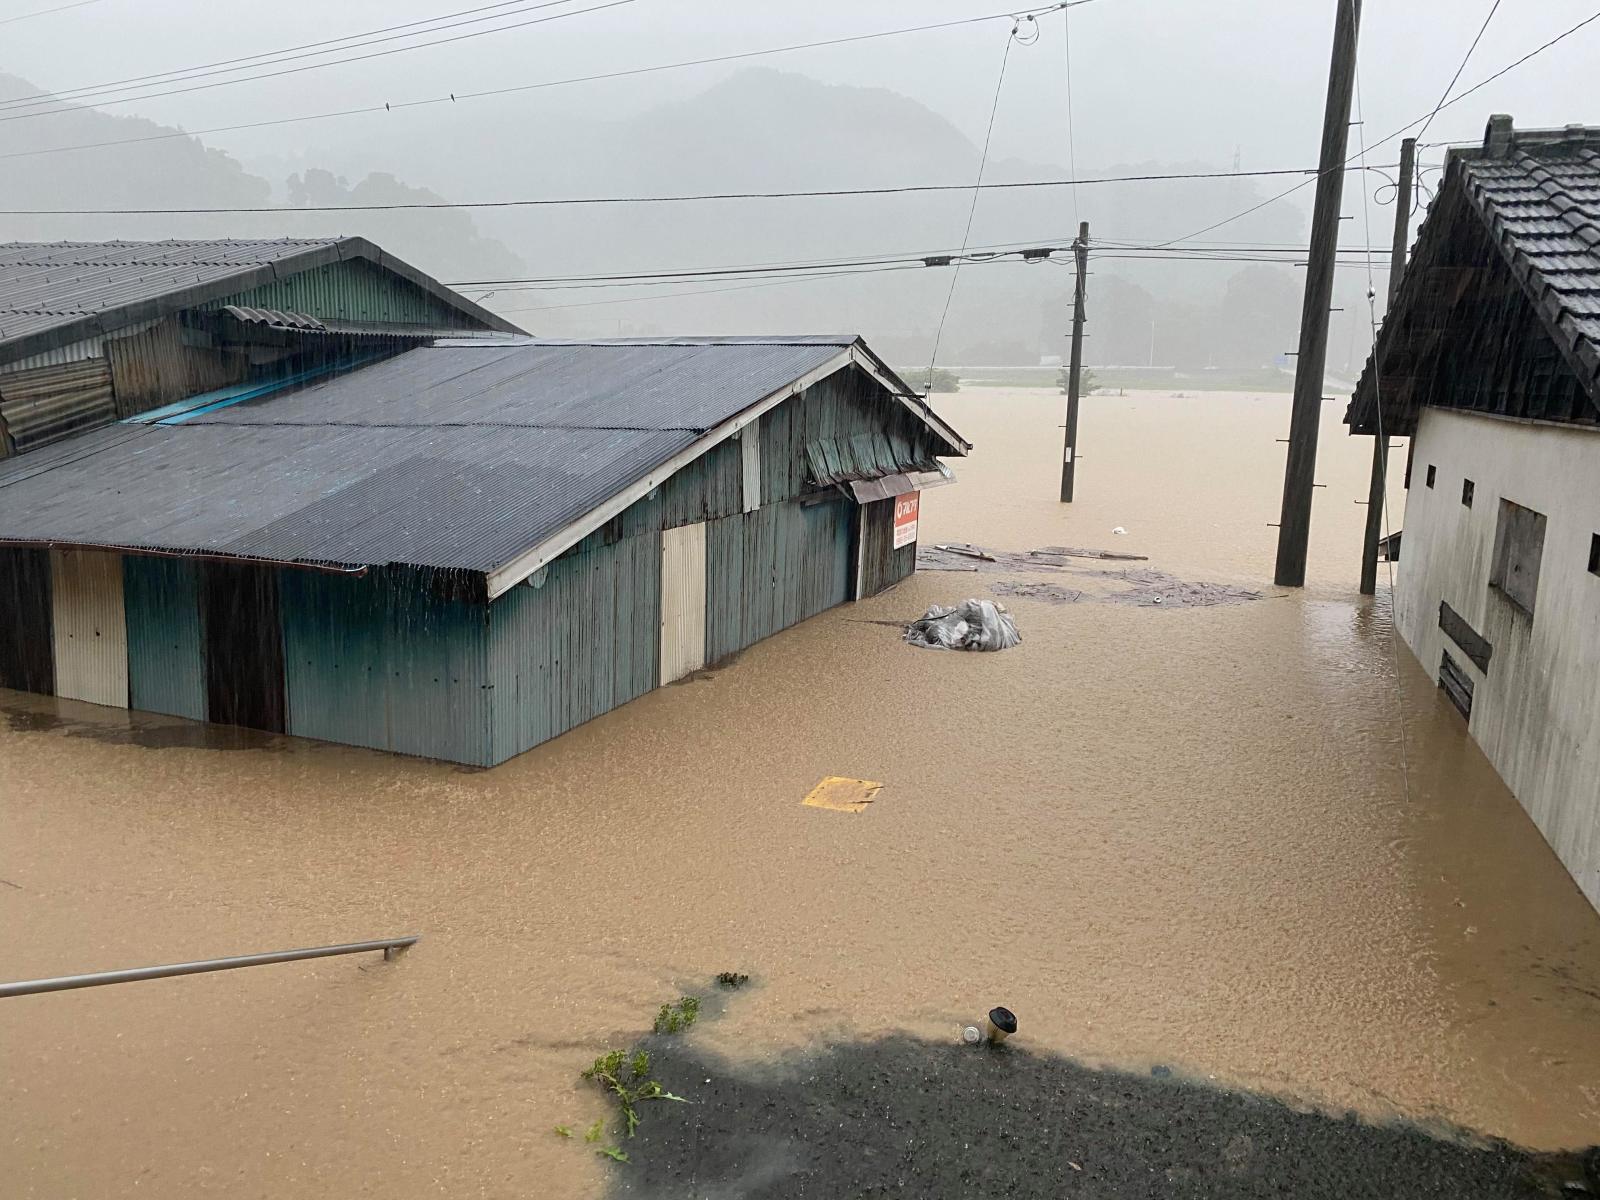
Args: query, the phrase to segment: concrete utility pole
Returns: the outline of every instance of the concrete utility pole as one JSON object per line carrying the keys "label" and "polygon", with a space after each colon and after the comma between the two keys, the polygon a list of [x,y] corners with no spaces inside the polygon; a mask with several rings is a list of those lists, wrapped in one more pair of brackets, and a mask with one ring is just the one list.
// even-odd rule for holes
{"label": "concrete utility pole", "polygon": [[1361,0],[1336,0],[1337,8],[1299,342],[1274,583],[1296,588],[1304,584],[1325,364],[1330,305],[1337,247]]}
{"label": "concrete utility pole", "polygon": [[1073,501],[1079,408],[1087,258],[1089,227],[1088,222],[1081,222],[1073,247],[1076,269],[1067,398],[1066,421],[1060,495],[1061,502]]}
{"label": "concrete utility pole", "polygon": [[[1360,579],[1360,594],[1373,595],[1376,589],[1378,548],[1384,514],[1389,444],[1389,427],[1382,417],[1381,372],[1374,343],[1374,394],[1378,403],[1379,427],[1374,437],[1373,457]],[[1405,267],[1409,233],[1409,219],[1412,200],[1416,138],[1407,138],[1402,142],[1388,291],[1386,303],[1386,321],[1394,303]]]}

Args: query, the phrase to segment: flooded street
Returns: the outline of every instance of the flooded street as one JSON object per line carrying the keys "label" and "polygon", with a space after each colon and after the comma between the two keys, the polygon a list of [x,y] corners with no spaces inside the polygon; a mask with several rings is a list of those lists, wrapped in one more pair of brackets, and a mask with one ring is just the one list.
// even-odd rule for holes
{"label": "flooded street", "polygon": [[[1270,585],[1289,397],[1144,393],[1084,400],[1077,503],[1056,503],[1062,397],[1043,391],[974,390],[939,398],[939,411],[978,446],[952,486],[923,497],[922,539],[1021,551],[1059,544],[1149,555],[1149,563],[1075,562],[1058,581],[1090,594],[1070,603],[1006,594],[1025,642],[999,655],[915,651],[889,625],[1022,576],[925,570],[885,595],[826,613],[488,772],[8,693],[0,700],[0,976],[18,979],[420,932],[423,940],[392,966],[364,956],[8,1000],[0,1014],[1,1170],[10,1196],[594,1195],[606,1176],[591,1148],[551,1133],[604,1115],[601,1096],[577,1076],[600,1052],[635,1041],[661,1003],[734,969],[754,982],[689,1036],[738,1059],[760,1058],[832,1037],[904,1031],[940,1039],[997,1003],[1019,1014],[1019,1040],[1094,1064],[1171,1068],[1338,1109],[1439,1120],[1546,1150],[1600,1141],[1600,921],[1406,648],[1393,649],[1387,605],[1355,595],[1370,442],[1345,437],[1338,403],[1326,406],[1307,589],[1292,593]],[[1096,603],[1124,566],[1260,592],[1260,599],[1208,607]],[[830,774],[885,786],[859,816],[801,805]]]}

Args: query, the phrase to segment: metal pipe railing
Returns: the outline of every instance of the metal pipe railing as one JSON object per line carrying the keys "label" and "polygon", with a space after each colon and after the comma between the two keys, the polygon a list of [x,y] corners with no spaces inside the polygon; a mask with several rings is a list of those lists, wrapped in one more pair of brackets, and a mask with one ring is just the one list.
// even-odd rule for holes
{"label": "metal pipe railing", "polygon": [[10,997],[235,969],[277,963],[382,950],[385,961],[390,961],[400,951],[416,943],[420,935],[400,937],[321,947],[256,954],[157,966],[6,983],[0,983],[0,998]]}

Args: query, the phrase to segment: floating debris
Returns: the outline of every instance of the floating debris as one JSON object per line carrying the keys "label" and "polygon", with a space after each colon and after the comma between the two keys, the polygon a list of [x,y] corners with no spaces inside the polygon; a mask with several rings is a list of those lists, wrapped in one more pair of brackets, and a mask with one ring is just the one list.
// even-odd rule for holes
{"label": "floating debris", "polygon": [[884,785],[877,782],[841,777],[826,777],[802,800],[803,805],[843,812],[860,813],[870,804]]}
{"label": "floating debris", "polygon": [[1129,561],[1148,561],[1148,556],[1144,555],[1089,548],[1047,546],[1028,552],[1031,557],[1066,557]]}
{"label": "floating debris", "polygon": [[1046,582],[1003,580],[993,584],[990,590],[997,594],[1034,600],[1057,605],[1078,602],[1084,595],[1084,591]]}
{"label": "floating debris", "polygon": [[922,617],[907,626],[904,637],[908,643],[922,648],[982,651],[998,651],[1020,644],[1021,639],[1014,622],[1003,606],[991,601],[969,599],[954,607],[932,605]]}
{"label": "floating debris", "polygon": [[939,544],[934,547],[936,550],[955,555],[977,559],[991,563],[997,561],[995,557],[978,547],[960,543]]}

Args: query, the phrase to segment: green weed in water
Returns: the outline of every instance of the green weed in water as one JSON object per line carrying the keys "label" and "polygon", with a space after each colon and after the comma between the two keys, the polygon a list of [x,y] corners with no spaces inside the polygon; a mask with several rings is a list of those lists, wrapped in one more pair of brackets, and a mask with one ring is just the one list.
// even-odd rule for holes
{"label": "green weed in water", "polygon": [[675,1004],[663,1004],[654,1020],[653,1031],[657,1034],[675,1034],[692,1025],[697,1018],[701,999],[693,996],[684,996]]}

